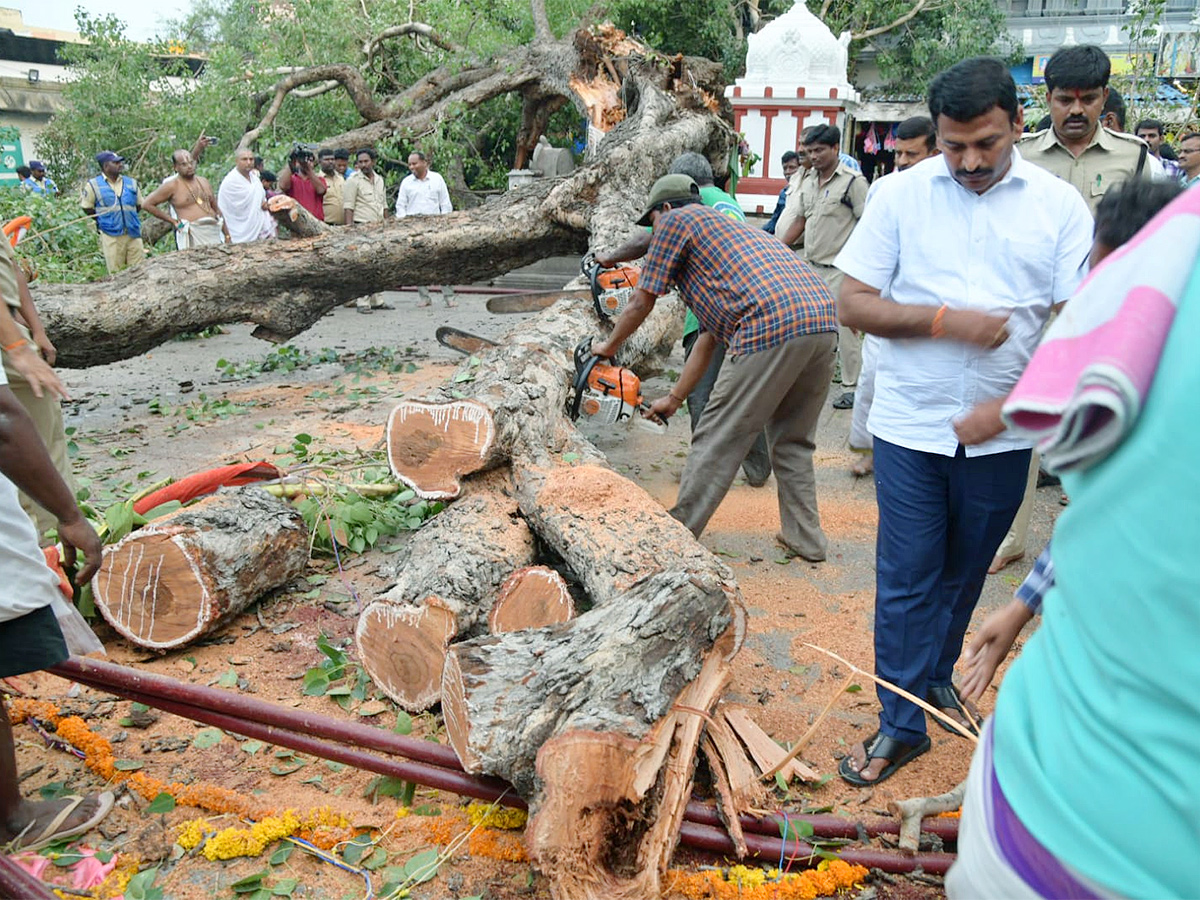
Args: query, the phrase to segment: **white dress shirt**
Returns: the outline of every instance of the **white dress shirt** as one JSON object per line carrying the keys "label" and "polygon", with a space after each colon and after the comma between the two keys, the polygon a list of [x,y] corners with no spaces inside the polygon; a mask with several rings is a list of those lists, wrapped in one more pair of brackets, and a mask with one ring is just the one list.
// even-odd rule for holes
{"label": "white dress shirt", "polygon": [[[1006,395],[1016,383],[1038,342],[1053,305],[1069,298],[1083,276],[1092,241],[1093,221],[1086,205],[1072,185],[1025,161],[1015,149],[1011,166],[1002,180],[980,196],[955,182],[944,155],[927,159],[907,170],[879,181],[858,225],[834,263],[846,274],[876,289],[888,288],[889,298],[897,303],[1008,314],[1009,340],[993,351],[945,338],[882,339],[876,370],[875,396],[867,426],[872,435],[908,449],[954,457],[959,446],[952,424],[981,402]],[[1030,448],[1033,442],[1004,433],[989,442],[964,448],[967,456]]]}
{"label": "white dress shirt", "polygon": [[409,215],[434,215],[450,213],[453,209],[443,177],[430,169],[424,179],[418,179],[411,173],[402,180],[396,203],[396,218],[402,218]]}

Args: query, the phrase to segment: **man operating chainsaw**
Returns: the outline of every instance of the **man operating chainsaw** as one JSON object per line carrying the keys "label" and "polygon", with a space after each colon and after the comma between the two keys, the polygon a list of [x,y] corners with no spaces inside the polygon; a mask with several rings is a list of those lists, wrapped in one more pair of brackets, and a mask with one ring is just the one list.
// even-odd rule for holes
{"label": "man operating chainsaw", "polygon": [[702,331],[673,390],[652,404],[649,412],[665,419],[673,415],[705,372],[719,344],[727,348],[727,357],[696,429],[673,514],[697,536],[701,534],[732,483],[742,460],[764,426],[778,486],[782,532],[777,537],[788,552],[814,562],[826,558],[827,541],[819,522],[813,461],[815,431],[832,373],[838,326],[834,299],[822,280],[785,246],[770,235],[703,205],[695,181],[687,175],[666,175],[655,183],[639,225],[653,225],[653,235],[635,291],[608,339],[593,343],[593,354],[611,359],[673,284],[698,319]]}

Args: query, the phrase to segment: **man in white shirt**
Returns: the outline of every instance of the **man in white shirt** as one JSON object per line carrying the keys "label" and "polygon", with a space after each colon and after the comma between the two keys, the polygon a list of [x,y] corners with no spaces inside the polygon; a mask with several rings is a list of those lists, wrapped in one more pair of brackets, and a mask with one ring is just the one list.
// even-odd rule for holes
{"label": "man in white shirt", "polygon": [[226,229],[232,243],[244,243],[267,239],[276,236],[276,223],[266,207],[266,194],[254,164],[255,158],[253,151],[245,148],[239,148],[235,154],[235,167],[224,177],[218,190],[217,205],[224,216]]}
{"label": "man in white shirt", "polygon": [[[1092,216],[1072,185],[1023,160],[1014,147],[1023,129],[1023,115],[1008,68],[998,60],[979,56],[956,64],[933,80],[928,99],[941,154],[879,184],[858,225],[834,263],[846,276],[838,299],[842,323],[882,337],[868,428],[873,436],[879,517],[875,630],[876,669],[880,677],[966,721],[951,675],[990,561],[1020,504],[1030,458],[1030,442],[1004,433],[979,445],[963,446],[960,420],[982,400],[1007,395],[1026,366],[1054,304],[1067,300],[1080,280],[1092,240]],[[880,690],[880,729],[845,757],[838,771],[850,784],[869,785],[882,780],[930,747],[921,708],[891,692]]]}
{"label": "man in white shirt", "polygon": [[[409,154],[408,163],[411,173],[402,180],[398,194],[395,211],[397,220],[414,215],[440,215],[451,213],[453,209],[444,179],[436,172],[430,169],[426,155],[418,150]],[[443,298],[447,307],[457,306],[452,285],[441,285]],[[426,285],[418,286],[419,307],[429,307],[432,302]]]}

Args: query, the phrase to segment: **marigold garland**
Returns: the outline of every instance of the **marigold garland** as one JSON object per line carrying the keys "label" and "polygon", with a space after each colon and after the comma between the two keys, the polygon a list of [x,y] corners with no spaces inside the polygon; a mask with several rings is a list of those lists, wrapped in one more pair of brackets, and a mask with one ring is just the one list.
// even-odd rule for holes
{"label": "marigold garland", "polygon": [[203,818],[192,820],[178,827],[176,842],[186,850],[193,850],[207,837],[202,853],[210,861],[259,856],[274,842],[293,836],[299,836],[323,849],[329,849],[335,845],[352,837],[354,832],[346,817],[326,806],[314,809],[302,818],[293,809],[289,809],[279,816],[267,816],[247,827],[229,827],[213,832],[210,824]]}
{"label": "marigold garland", "polygon": [[[474,825],[472,816],[468,811],[457,810],[440,816],[430,817],[422,826],[430,842],[448,846],[466,832],[470,831],[465,850],[471,856],[513,862],[528,862],[528,857],[521,835],[509,830]],[[476,811],[475,817],[482,819],[487,818]],[[482,804],[471,804],[487,810]],[[503,826],[507,829],[515,826]]]}
{"label": "marigold garland", "polygon": [[825,860],[815,869],[783,874],[777,868],[768,870],[737,865],[724,872],[713,870],[693,873],[675,869],[669,870],[665,886],[667,894],[695,900],[814,900],[860,884],[869,874],[867,868],[849,864],[842,860]]}

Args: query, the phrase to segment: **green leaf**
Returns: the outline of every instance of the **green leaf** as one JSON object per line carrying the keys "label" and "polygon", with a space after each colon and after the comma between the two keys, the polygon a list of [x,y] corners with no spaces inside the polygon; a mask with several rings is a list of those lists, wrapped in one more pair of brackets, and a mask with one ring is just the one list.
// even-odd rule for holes
{"label": "green leaf", "polygon": [[131,878],[126,887],[124,896],[126,900],[162,900],[163,894],[163,889],[152,887],[159,873],[158,867],[139,872]]}
{"label": "green leaf", "polygon": [[456,373],[452,380],[455,384],[466,383],[473,381],[475,377],[474,373],[467,371],[462,371],[457,373]]}
{"label": "green leaf", "polygon": [[269,859],[270,865],[275,866],[285,863],[289,858],[295,849],[295,844],[287,843],[275,850]]}
{"label": "green leaf", "polygon": [[55,800],[73,793],[71,789],[67,783],[62,781],[56,781],[47,784],[39,789],[39,795],[46,800]]}
{"label": "green leaf", "polygon": [[330,682],[328,672],[324,669],[317,666],[306,671],[303,680],[302,693],[307,696],[322,696],[329,690]]}
{"label": "green leaf", "polygon": [[312,443],[313,437],[309,434],[305,433],[301,433],[294,436],[293,440],[298,443],[306,445]]}
{"label": "green leaf", "polygon": [[369,835],[361,834],[351,839],[343,848],[342,855],[343,859],[350,865],[357,865],[362,858],[374,847],[374,843]]}
{"label": "green leaf", "polygon": [[580,454],[575,452],[567,452],[562,455],[563,461],[567,463],[572,463],[580,459]]}
{"label": "green leaf", "polygon": [[285,776],[293,773],[304,767],[306,763],[301,761],[294,765],[289,767],[274,765],[270,766],[270,773],[277,776]]}
{"label": "green leaf", "polygon": [[257,740],[251,739],[243,742],[240,746],[242,751],[252,756],[256,754],[264,747],[264,743]]}
{"label": "green leaf", "polygon": [[415,884],[423,883],[431,880],[436,876],[441,863],[438,851],[434,850],[427,850],[417,854],[406,862],[403,867],[403,871],[406,881]]}
{"label": "green leaf", "polygon": [[144,811],[145,814],[152,814],[167,813],[173,811],[176,805],[174,797],[170,794],[166,792],[160,792],[151,802]]}
{"label": "green leaf", "polygon": [[192,742],[194,747],[201,750],[210,748],[219,744],[225,734],[220,728],[205,728],[197,733]]}
{"label": "green leaf", "polygon": [[114,766],[117,770],[124,771],[134,771],[143,768],[144,764],[142,761],[136,760],[116,760]]}
{"label": "green leaf", "polygon": [[235,669],[231,668],[221,674],[217,680],[217,684],[222,687],[235,687],[238,682],[238,676]]}
{"label": "green leaf", "polygon": [[408,735],[412,733],[413,727],[413,721],[411,715],[401,709],[397,713],[396,723],[393,729],[394,733],[402,735]]}
{"label": "green leaf", "polygon": [[850,693],[857,693],[862,691],[862,686],[856,683],[854,683],[849,685],[845,688],[845,692]]}
{"label": "green leaf", "polygon": [[325,760],[324,763],[333,773],[339,773],[345,770],[346,765],[342,763],[329,760]]}
{"label": "green leaf", "polygon": [[270,894],[277,896],[291,896],[295,890],[299,883],[298,879],[293,878],[289,879],[282,879],[274,884],[270,888]]}
{"label": "green leaf", "polygon": [[774,779],[777,787],[782,791],[786,793],[788,790],[788,779],[784,776],[782,772],[775,772]]}
{"label": "green leaf", "polygon": [[245,877],[229,885],[234,893],[242,894],[255,892],[261,888],[263,879],[270,874],[270,869],[266,869]]}
{"label": "green leaf", "polygon": [[374,871],[382,867],[387,861],[388,855],[385,849],[377,846],[367,859],[362,862],[362,867],[370,871]]}

